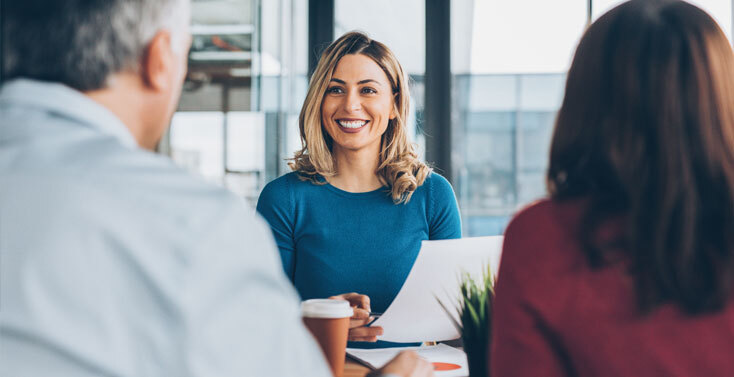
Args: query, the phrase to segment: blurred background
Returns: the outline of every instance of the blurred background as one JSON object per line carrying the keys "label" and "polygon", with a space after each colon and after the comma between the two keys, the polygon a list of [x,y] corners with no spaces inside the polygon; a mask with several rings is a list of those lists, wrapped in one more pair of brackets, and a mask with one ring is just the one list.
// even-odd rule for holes
{"label": "blurred background", "polygon": [[[346,31],[359,30],[388,45],[410,75],[412,100],[410,133],[422,156],[452,182],[460,206],[465,236],[500,235],[513,213],[528,203],[545,195],[544,179],[554,118],[562,100],[566,72],[578,41],[586,26],[621,1],[611,0],[193,0],[192,17],[193,43],[189,58],[189,72],[180,105],[158,151],[171,156],[175,162],[208,180],[238,193],[254,206],[265,183],[290,171],[286,161],[300,146],[297,118],[307,89],[308,72],[323,47]],[[732,41],[733,0],[694,0],[694,4],[711,13]]]}

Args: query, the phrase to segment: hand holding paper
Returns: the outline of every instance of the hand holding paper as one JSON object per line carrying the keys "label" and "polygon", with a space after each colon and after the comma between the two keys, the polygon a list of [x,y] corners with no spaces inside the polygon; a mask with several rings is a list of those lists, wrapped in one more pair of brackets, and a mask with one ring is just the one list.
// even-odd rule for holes
{"label": "hand holding paper", "polygon": [[495,277],[498,271],[503,237],[499,236],[433,241],[423,241],[420,252],[413,267],[400,291],[388,309],[372,324],[384,328],[384,334],[378,339],[396,342],[413,342],[450,340],[459,338],[460,334],[438,302],[439,300],[450,308],[458,303],[460,278],[461,274],[466,272],[475,277],[479,277],[488,263]]}

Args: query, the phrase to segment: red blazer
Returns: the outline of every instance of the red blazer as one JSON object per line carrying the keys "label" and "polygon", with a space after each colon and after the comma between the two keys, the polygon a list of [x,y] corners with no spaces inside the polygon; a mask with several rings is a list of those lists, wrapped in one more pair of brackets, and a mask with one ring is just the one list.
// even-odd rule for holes
{"label": "red blazer", "polygon": [[591,270],[575,236],[575,232],[583,206],[581,201],[561,203],[543,200],[520,212],[511,222],[506,231],[500,270],[497,283],[490,365],[492,377],[525,376],[734,376],[734,299],[722,312],[689,318],[671,304],[665,305],[645,316],[637,312],[632,278],[625,271],[622,262],[595,271]]}

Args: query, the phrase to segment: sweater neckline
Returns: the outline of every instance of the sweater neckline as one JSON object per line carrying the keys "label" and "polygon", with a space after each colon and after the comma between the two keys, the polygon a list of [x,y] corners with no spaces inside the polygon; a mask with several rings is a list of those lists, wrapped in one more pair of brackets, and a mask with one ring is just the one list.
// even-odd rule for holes
{"label": "sweater neckline", "polygon": [[386,196],[390,190],[387,186],[383,186],[377,189],[371,191],[363,192],[351,192],[340,189],[332,185],[328,181],[324,180],[325,183],[324,186],[331,191],[339,195],[347,197],[356,198],[361,198],[377,196]]}

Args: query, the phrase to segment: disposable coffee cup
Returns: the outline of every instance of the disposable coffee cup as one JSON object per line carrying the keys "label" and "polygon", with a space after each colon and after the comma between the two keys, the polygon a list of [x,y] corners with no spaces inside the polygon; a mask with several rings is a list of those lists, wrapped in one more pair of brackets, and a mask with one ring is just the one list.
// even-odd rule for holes
{"label": "disposable coffee cup", "polygon": [[334,376],[342,376],[346,354],[346,349],[349,327],[349,319],[353,314],[353,310],[350,306],[349,302],[344,300],[320,299],[313,299],[302,302],[301,308],[303,320],[305,325],[317,340],[323,353],[329,364]]}

